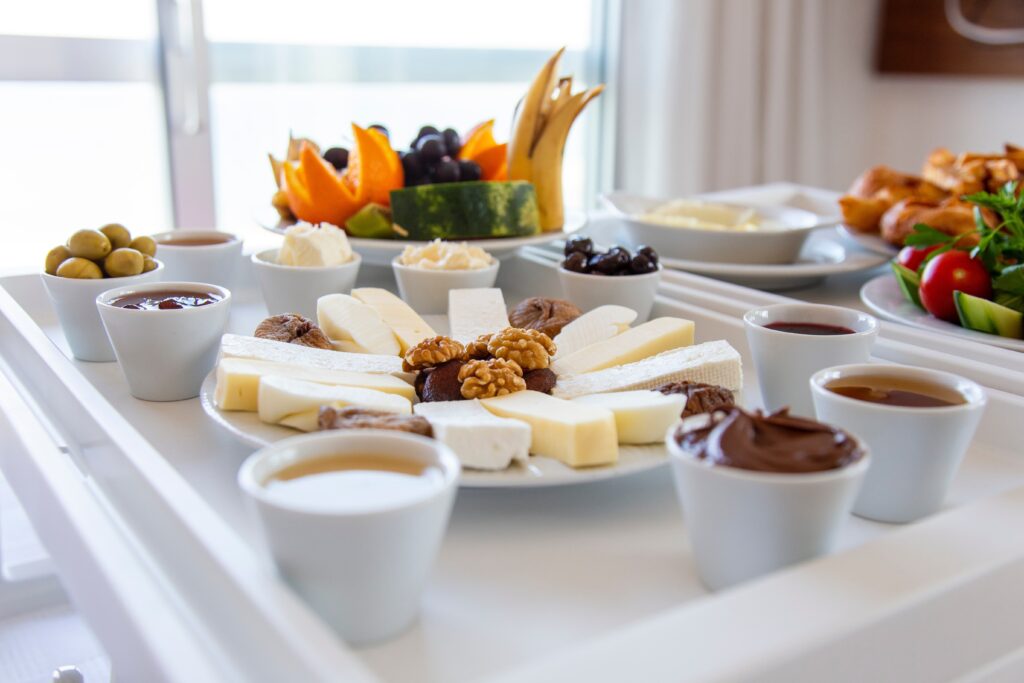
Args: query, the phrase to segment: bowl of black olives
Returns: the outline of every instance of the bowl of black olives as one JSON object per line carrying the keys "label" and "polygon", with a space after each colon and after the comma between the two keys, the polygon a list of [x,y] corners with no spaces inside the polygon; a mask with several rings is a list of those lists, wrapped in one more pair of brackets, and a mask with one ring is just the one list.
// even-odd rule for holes
{"label": "bowl of black olives", "polygon": [[621,305],[636,310],[639,322],[646,320],[653,305],[661,273],[661,266],[657,252],[649,246],[639,246],[634,252],[622,246],[614,246],[607,249],[597,248],[589,237],[578,235],[567,240],[564,250],[564,258],[560,265],[559,276],[565,297],[585,311],[607,304]]}

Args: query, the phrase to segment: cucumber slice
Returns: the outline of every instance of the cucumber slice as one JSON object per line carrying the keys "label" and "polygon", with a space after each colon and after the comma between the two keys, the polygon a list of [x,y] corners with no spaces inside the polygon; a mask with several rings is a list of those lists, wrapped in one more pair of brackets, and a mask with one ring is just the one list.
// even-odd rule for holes
{"label": "cucumber slice", "polygon": [[1024,315],[1020,312],[988,300],[973,296],[959,291],[954,291],[954,300],[961,324],[965,328],[1006,337],[1020,339],[1024,334]]}
{"label": "cucumber slice", "polygon": [[898,284],[902,292],[907,299],[919,307],[923,308],[919,295],[920,277],[916,272],[894,261],[891,265]]}

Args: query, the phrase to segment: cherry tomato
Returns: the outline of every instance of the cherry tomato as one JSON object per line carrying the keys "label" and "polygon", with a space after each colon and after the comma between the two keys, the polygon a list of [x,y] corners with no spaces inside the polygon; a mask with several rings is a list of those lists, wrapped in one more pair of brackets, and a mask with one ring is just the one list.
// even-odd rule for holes
{"label": "cherry tomato", "polygon": [[957,290],[981,298],[990,299],[992,295],[991,277],[981,262],[970,257],[968,252],[957,250],[951,250],[935,257],[927,264],[922,275],[919,293],[921,301],[926,310],[934,316],[952,322],[958,322],[958,317],[952,293]]}
{"label": "cherry tomato", "polygon": [[942,245],[933,245],[925,247],[904,246],[897,255],[897,262],[901,265],[913,271],[917,272],[928,255],[940,247]]}

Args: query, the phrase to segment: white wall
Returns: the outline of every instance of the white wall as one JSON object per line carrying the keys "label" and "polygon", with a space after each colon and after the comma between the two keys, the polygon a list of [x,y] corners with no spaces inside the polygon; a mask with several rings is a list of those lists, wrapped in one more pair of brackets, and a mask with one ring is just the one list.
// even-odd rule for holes
{"label": "white wall", "polygon": [[826,68],[831,80],[829,87],[831,95],[826,105],[828,154],[824,184],[839,189],[845,188],[854,177],[867,166],[884,163],[906,171],[919,171],[927,153],[936,147],[945,146],[955,151],[997,151],[1005,141],[1024,145],[1024,78],[1014,79],[880,75],[872,68],[878,2],[851,2],[847,0],[821,0],[828,3],[829,47]]}

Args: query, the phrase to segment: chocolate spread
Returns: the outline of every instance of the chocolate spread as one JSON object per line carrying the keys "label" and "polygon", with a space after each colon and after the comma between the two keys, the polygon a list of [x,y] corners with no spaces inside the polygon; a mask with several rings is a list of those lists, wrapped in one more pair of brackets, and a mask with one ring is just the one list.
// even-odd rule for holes
{"label": "chocolate spread", "polygon": [[693,430],[677,432],[676,438],[681,447],[696,457],[712,464],[756,471],[782,473],[809,473],[841,468],[857,461],[863,456],[863,452],[854,438],[842,430],[808,419],[790,416],[787,409],[766,415],[757,410],[751,414],[737,407],[727,412],[721,411],[713,414],[707,426]]}

